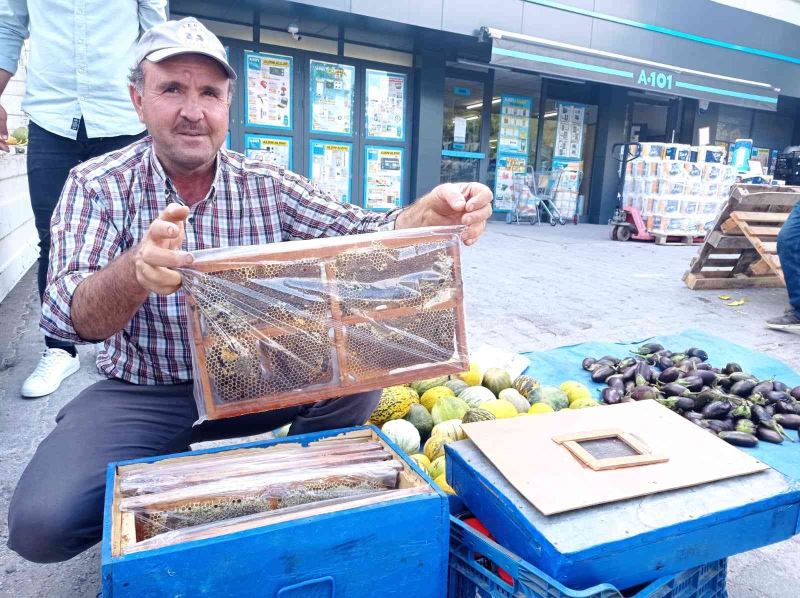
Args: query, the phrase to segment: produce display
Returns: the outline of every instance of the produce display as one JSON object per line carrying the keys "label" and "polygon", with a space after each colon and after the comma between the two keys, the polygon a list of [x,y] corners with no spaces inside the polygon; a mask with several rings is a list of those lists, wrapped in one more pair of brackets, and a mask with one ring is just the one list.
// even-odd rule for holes
{"label": "produce display", "polygon": [[534,377],[523,375],[513,378],[506,369],[488,367],[484,372],[474,362],[468,371],[454,375],[416,381],[404,386],[394,386],[383,389],[379,403],[368,422],[377,426],[402,450],[406,452],[445,492],[453,493],[445,478],[445,444],[466,438],[461,424],[505,418],[549,413],[566,408],[580,408],[600,405],[591,396],[590,390],[584,385],[574,381],[564,382],[563,388],[542,387]]}
{"label": "produce display", "polygon": [[582,367],[591,374],[592,380],[608,385],[601,390],[601,401],[607,405],[642,400],[654,400],[730,443],[738,446],[755,447],[761,441],[779,444],[786,439],[793,441],[786,430],[800,430],[800,386],[791,389],[781,381],[773,379],[760,380],[748,373],[738,363],[729,363],[721,368],[708,364],[708,354],[701,348],[693,347],[681,352],[672,352],[656,342],[641,345],[630,357],[604,356],[598,359],[588,357],[583,360]]}

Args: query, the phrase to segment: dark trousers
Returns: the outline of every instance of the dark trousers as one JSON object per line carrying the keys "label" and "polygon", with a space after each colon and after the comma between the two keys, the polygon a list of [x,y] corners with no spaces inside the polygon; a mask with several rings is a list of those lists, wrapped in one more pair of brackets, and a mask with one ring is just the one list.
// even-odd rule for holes
{"label": "dark trousers", "polygon": [[251,435],[265,432],[291,422],[290,435],[364,424],[378,403],[380,392],[374,391],[297,407],[221,420],[208,421],[193,427],[197,414],[191,384],[148,386],[133,385],[117,380],[103,380],[85,389],[58,413],[55,428],[41,443],[22,475],[10,502],[8,518],[8,546],[26,559],[43,563],[67,560],[97,543],[101,537],[106,465],[110,462],[184,451],[193,442]]}
{"label": "dark trousers", "polygon": [[784,275],[789,298],[789,302],[794,309],[797,316],[800,317],[800,203],[798,203],[781,229],[777,241],[777,249]]}
{"label": "dark trousers", "polygon": [[[83,119],[81,120],[76,141],[49,132],[33,122],[29,122],[29,139],[27,157],[27,167],[30,198],[36,227],[39,235],[38,286],[40,301],[46,287],[51,239],[50,234],[50,221],[70,170],[83,161],[126,146],[145,135],[107,137],[88,139]],[[46,346],[53,348],[69,348],[73,346],[71,342],[45,337]]]}

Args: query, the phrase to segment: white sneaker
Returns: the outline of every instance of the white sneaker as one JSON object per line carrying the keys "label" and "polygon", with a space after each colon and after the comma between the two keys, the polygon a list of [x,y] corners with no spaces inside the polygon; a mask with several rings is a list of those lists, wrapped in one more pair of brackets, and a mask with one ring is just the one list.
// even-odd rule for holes
{"label": "white sneaker", "polygon": [[55,348],[48,348],[43,353],[34,371],[24,382],[21,389],[21,395],[25,398],[35,398],[48,395],[57,390],[64,379],[78,371],[80,364],[79,357],[70,355],[66,350]]}

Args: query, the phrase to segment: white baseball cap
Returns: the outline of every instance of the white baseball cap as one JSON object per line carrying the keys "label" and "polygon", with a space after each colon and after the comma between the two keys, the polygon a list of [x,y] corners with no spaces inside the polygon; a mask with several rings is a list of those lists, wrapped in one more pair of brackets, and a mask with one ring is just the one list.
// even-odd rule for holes
{"label": "white baseball cap", "polygon": [[225,49],[217,37],[194,17],[187,17],[180,20],[172,20],[156,25],[144,33],[138,42],[135,50],[136,64],[140,64],[145,59],[155,63],[167,58],[181,54],[194,53],[204,55],[216,60],[225,70],[229,78],[233,80],[237,79],[236,73],[229,64]]}

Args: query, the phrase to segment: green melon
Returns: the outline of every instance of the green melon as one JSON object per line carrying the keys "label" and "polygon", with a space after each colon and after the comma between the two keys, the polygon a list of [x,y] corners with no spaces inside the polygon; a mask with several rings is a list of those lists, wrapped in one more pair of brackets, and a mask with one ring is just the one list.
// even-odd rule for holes
{"label": "green melon", "polygon": [[428,472],[430,476],[434,479],[445,473],[446,467],[446,459],[443,455],[433,460],[430,465]]}
{"label": "green melon", "polygon": [[461,379],[455,378],[456,379],[451,379],[443,385],[453,391],[454,395],[458,396],[461,392],[469,387],[469,385]]}
{"label": "green melon", "polygon": [[463,423],[475,423],[473,422],[492,420],[496,419],[495,415],[488,411],[484,409],[478,408],[472,408],[467,411],[462,420]]}
{"label": "green melon", "polygon": [[528,399],[532,405],[540,402],[548,404],[556,411],[569,407],[569,403],[567,395],[560,389],[556,387],[546,386],[535,389],[528,397]]}
{"label": "green melon", "polygon": [[498,398],[510,402],[517,409],[518,413],[527,413],[531,405],[526,398],[513,388],[508,388],[501,391]]}
{"label": "green melon", "polygon": [[435,437],[439,436],[444,437],[450,442],[466,439],[466,436],[462,428],[462,423],[461,419],[454,419],[452,420],[448,420],[435,425],[431,433],[431,437]]}
{"label": "green melon", "polygon": [[491,400],[497,399],[492,391],[482,386],[471,386],[461,392],[458,397],[467,403],[470,408],[478,408],[481,404]]}
{"label": "green melon", "polygon": [[506,370],[498,368],[488,368],[484,374],[482,382],[482,385],[492,391],[497,397],[503,389],[512,387],[512,381],[510,375]]}
{"label": "green melon", "polygon": [[410,387],[415,390],[420,397],[428,390],[435,387],[445,385],[448,380],[448,376],[442,376],[440,377],[417,381],[410,383]]}
{"label": "green melon", "polygon": [[430,435],[434,425],[432,416],[426,408],[420,404],[413,403],[408,413],[403,419],[410,422],[418,431],[422,441],[426,440]]}
{"label": "green melon", "polygon": [[460,421],[470,406],[461,399],[451,396],[443,396],[434,405],[431,412],[434,424],[435,425],[445,421],[456,419]]}

